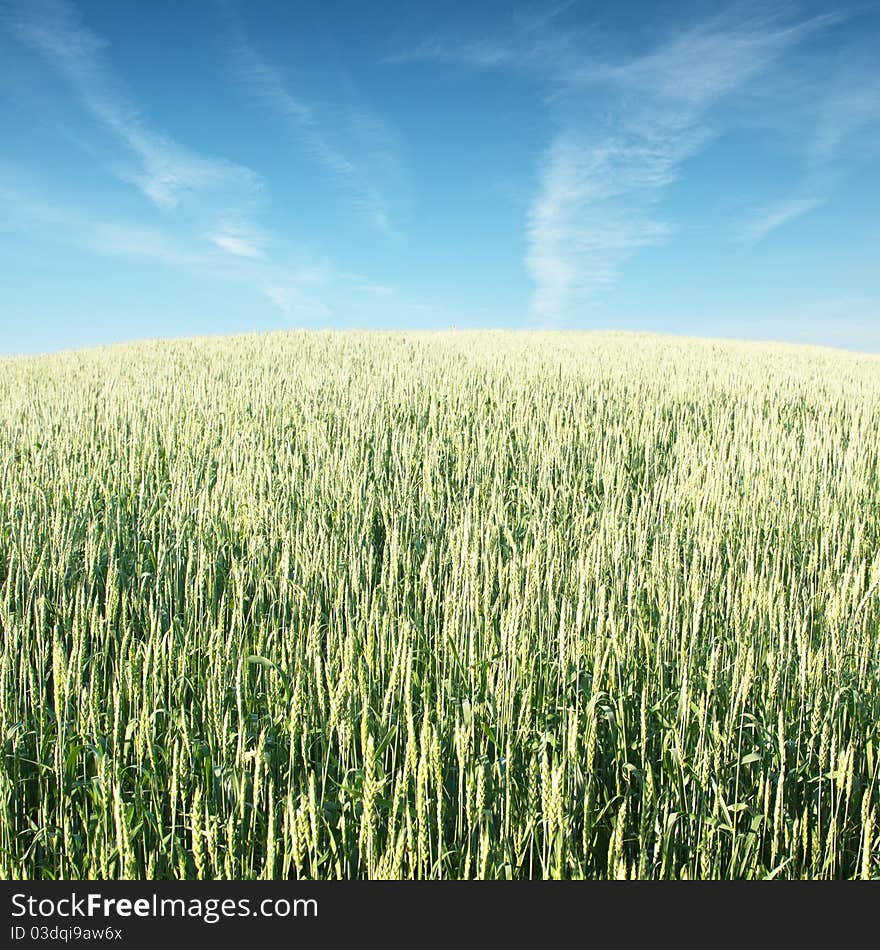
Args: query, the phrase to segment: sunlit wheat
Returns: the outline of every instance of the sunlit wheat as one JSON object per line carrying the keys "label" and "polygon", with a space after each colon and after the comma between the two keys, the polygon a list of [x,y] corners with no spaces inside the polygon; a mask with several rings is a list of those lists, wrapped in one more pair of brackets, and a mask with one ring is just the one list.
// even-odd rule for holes
{"label": "sunlit wheat", "polygon": [[880,358],[826,350],[607,334],[301,333],[123,346],[0,363],[0,875],[7,878],[151,877],[844,878],[880,876]]}

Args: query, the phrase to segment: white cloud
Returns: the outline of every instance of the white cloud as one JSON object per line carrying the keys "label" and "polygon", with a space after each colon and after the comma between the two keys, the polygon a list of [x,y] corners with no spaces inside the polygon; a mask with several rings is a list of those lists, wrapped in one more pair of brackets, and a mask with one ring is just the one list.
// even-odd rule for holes
{"label": "white cloud", "polygon": [[871,73],[853,71],[850,75],[851,83],[844,88],[834,90],[823,100],[811,147],[811,158],[814,164],[825,163],[837,157],[845,144],[849,143],[857,134],[870,127],[880,125],[880,70],[875,67]]}
{"label": "white cloud", "polygon": [[[546,75],[557,64],[565,61],[571,38],[569,34],[554,32],[553,25],[559,16],[577,5],[577,0],[563,0],[555,4],[545,3],[520,4],[510,8],[510,21],[507,29],[500,28],[493,35],[476,38],[464,37],[453,38],[434,36],[383,58],[383,63],[398,64],[429,62],[457,64],[479,69],[487,69],[505,66],[534,69]],[[443,10],[443,20],[448,23],[450,17],[449,10]]]}
{"label": "white cloud", "polygon": [[[616,63],[563,57],[547,67],[560,87],[555,102],[560,129],[543,155],[539,171],[539,186],[528,213],[526,266],[535,283],[531,316],[546,324],[566,319],[574,305],[589,300],[615,281],[621,267],[639,248],[662,241],[672,229],[654,211],[666,188],[679,177],[685,161],[701,152],[716,133],[709,115],[713,105],[745,83],[764,73],[791,45],[833,20],[824,16],[793,26],[776,25],[764,17],[735,22],[726,14],[684,31],[644,55]],[[607,108],[603,114],[582,108],[591,89],[600,91]],[[809,209],[788,207],[789,217]]]}
{"label": "white cloud", "polygon": [[0,162],[0,230],[42,242],[55,256],[62,248],[73,249],[103,258],[139,259],[180,269],[201,280],[242,285],[273,304],[289,323],[314,325],[330,322],[338,314],[344,314],[349,322],[368,322],[375,315],[388,316],[387,311],[376,311],[391,300],[409,312],[417,312],[418,302],[401,300],[396,287],[372,282],[363,274],[345,271],[326,258],[317,258],[306,250],[272,242],[273,257],[266,253],[270,238],[259,230],[233,221],[222,221],[214,232],[186,231],[179,233],[164,225],[148,225],[112,216],[112,211],[69,202],[53,194],[51,187],[34,179],[34,175]]}
{"label": "white cloud", "polygon": [[103,217],[92,210],[56,201],[35,189],[19,175],[0,168],[0,218],[4,229],[24,234],[36,234],[53,242],[75,247],[103,257],[125,257],[146,258],[177,266],[189,266],[206,263],[206,255],[190,243],[177,237],[165,228],[144,225],[126,220]]}
{"label": "white cloud", "polygon": [[683,30],[678,30],[667,41],[645,55],[620,63],[584,63],[582,67],[571,70],[570,79],[580,83],[604,82],[623,89],[631,89],[658,101],[671,103],[687,109],[704,110],[718,99],[763,73],[785,52],[811,34],[839,22],[841,18],[838,14],[821,15],[792,25],[782,25],[775,14],[744,15],[734,8]]}
{"label": "white cloud", "polygon": [[326,170],[343,198],[359,217],[375,229],[388,235],[397,234],[392,219],[391,202],[378,183],[387,182],[391,188],[399,189],[405,177],[397,136],[386,121],[365,108],[336,110],[331,114],[290,91],[281,71],[263,59],[246,37],[232,10],[227,9],[233,40],[233,77],[250,97],[282,120],[310,159]]}
{"label": "white cloud", "polygon": [[770,233],[804,215],[824,203],[825,199],[820,197],[807,197],[803,198],[786,200],[773,207],[763,209],[744,227],[742,236],[744,240],[754,243],[761,241]]}
{"label": "white cloud", "polygon": [[234,256],[252,259],[263,259],[265,254],[266,237],[255,229],[234,225],[226,224],[207,235],[208,240],[225,252]]}
{"label": "white cloud", "polygon": [[479,68],[491,68],[513,63],[516,57],[516,51],[511,45],[497,40],[480,40],[449,43],[437,38],[422,42],[411,49],[384,57],[383,62],[390,64],[403,64],[413,62],[438,62],[454,63]]}
{"label": "white cloud", "polygon": [[119,178],[136,186],[153,203],[163,208],[174,208],[199,196],[241,207],[251,204],[262,187],[261,178],[249,169],[223,159],[199,154],[152,127],[134,101],[123,89],[106,58],[107,43],[83,25],[76,9],[65,0],[14,0],[5,6],[0,14],[18,39],[39,53],[72,86],[86,110],[114,136],[137,161],[136,166],[124,161],[114,162],[110,170]]}
{"label": "white cloud", "polygon": [[668,226],[651,218],[646,212],[632,206],[632,195],[640,191],[649,200],[650,193],[669,183],[674,177],[677,164],[694,146],[694,139],[683,134],[677,147],[650,150],[646,143],[618,142],[609,137],[593,145],[585,135],[569,131],[558,134],[543,157],[540,187],[528,213],[526,266],[536,285],[532,306],[533,318],[551,323],[562,315],[571,299],[586,299],[615,281],[620,266],[636,248],[659,242],[668,234]]}
{"label": "white cloud", "polygon": [[[556,129],[539,160],[536,189],[527,213],[525,266],[534,282],[531,316],[542,324],[563,322],[576,306],[596,297],[615,282],[624,264],[640,248],[662,242],[675,228],[660,218],[659,205],[667,188],[681,176],[687,160],[700,154],[721,130],[716,105],[767,75],[806,39],[841,22],[846,17],[834,12],[796,21],[765,5],[740,3],[690,25],[673,21],[652,47],[636,55],[612,57],[598,20],[586,27],[564,26],[558,16],[572,5],[564,4],[540,8],[497,34],[459,42],[436,37],[392,58],[395,62],[445,61],[482,69],[500,67],[521,70],[538,79]],[[769,210],[753,227],[765,233],[820,203],[813,184],[806,197]],[[827,140],[850,120],[857,121],[879,100],[864,96],[829,114]]]}
{"label": "white cloud", "polygon": [[298,286],[291,284],[276,286],[269,286],[264,289],[264,294],[283,314],[287,320],[294,322],[312,323],[329,319],[333,314],[331,308],[321,300],[307,294]]}

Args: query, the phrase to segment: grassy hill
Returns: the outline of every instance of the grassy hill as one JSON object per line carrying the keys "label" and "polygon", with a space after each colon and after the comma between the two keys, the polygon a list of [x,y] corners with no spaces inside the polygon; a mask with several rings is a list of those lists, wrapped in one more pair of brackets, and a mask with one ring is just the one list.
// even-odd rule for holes
{"label": "grassy hill", "polygon": [[880,876],[880,358],[812,348],[605,334],[299,333],[138,344],[0,362],[0,877],[765,877],[830,878]]}

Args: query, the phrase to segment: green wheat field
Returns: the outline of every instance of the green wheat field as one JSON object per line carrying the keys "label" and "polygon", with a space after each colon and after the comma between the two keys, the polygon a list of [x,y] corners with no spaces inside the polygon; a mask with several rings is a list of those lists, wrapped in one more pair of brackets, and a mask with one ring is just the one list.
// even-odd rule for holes
{"label": "green wheat field", "polygon": [[619,878],[879,878],[880,849],[880,358],[822,349],[610,333],[303,332],[144,343],[0,362],[0,875],[4,878]]}

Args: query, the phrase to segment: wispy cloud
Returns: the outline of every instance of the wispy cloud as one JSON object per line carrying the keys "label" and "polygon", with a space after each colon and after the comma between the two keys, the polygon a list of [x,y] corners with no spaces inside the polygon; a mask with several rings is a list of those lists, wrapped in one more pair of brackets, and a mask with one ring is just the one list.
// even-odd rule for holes
{"label": "wispy cloud", "polygon": [[261,259],[265,257],[265,247],[267,240],[265,235],[253,228],[249,228],[231,224],[222,224],[219,228],[207,234],[207,238],[216,246],[227,253],[240,257],[251,259]]}
{"label": "wispy cloud", "polygon": [[812,166],[822,166],[838,157],[845,146],[849,147],[859,134],[880,125],[880,67],[875,59],[869,64],[850,63],[829,87],[826,81],[825,94],[819,98],[818,116],[811,140],[809,158]]}
{"label": "wispy cloud", "polygon": [[[535,283],[532,311],[535,318],[549,322],[562,314],[569,300],[587,298],[616,279],[618,267],[634,248],[655,242],[666,234],[666,226],[624,206],[621,200],[629,190],[638,187],[634,180],[626,181],[618,166],[619,151],[609,139],[595,147],[573,130],[558,134],[545,153],[542,162],[540,189],[528,212],[526,266]],[[651,187],[647,181],[665,182],[674,166],[673,159],[656,156],[654,161],[643,166],[631,163],[631,172],[645,181],[641,187]]]}
{"label": "wispy cloud", "polygon": [[[870,6],[855,7],[849,14],[852,29],[845,45],[828,42],[821,50],[795,51],[787,60],[787,74],[762,87],[757,96],[770,127],[778,126],[780,132],[796,145],[792,155],[796,171],[800,164],[800,176],[795,175],[794,191],[770,205],[755,208],[740,229],[739,238],[757,243],[776,230],[828,202],[847,169],[867,157],[875,157],[880,150],[880,70],[873,45],[863,46],[857,21],[860,16],[870,12]],[[825,24],[832,27],[845,18],[825,18]]]}
{"label": "wispy cloud", "polygon": [[[274,260],[264,252],[268,239],[260,231],[244,231],[231,224],[215,234],[177,233],[168,227],[144,224],[124,218],[116,218],[80,204],[66,202],[35,182],[32,176],[0,163],[0,232],[14,233],[52,248],[55,259],[62,259],[70,249],[107,259],[127,258],[178,269],[217,284],[239,285],[272,304],[288,325],[327,326],[340,316],[351,322],[369,323],[371,317],[388,319],[386,305],[392,300],[403,305],[395,286],[370,282],[363,274],[347,272],[326,258],[316,258],[303,248],[282,247]],[[406,301],[407,312],[416,312],[423,302]]]}
{"label": "wispy cloud", "polygon": [[355,275],[340,270],[329,261],[325,259],[304,267],[286,269],[273,275],[274,279],[264,287],[263,293],[282,313],[288,322],[302,323],[312,325],[331,319],[336,311],[336,303],[359,278]]}
{"label": "wispy cloud", "polygon": [[[560,323],[616,281],[623,266],[639,249],[664,241],[676,228],[662,216],[660,205],[668,187],[681,177],[686,162],[701,153],[718,135],[723,123],[717,107],[736,92],[767,78],[781,61],[806,40],[840,23],[842,15],[831,13],[798,20],[765,6],[742,2],[692,24],[670,23],[659,39],[637,54],[609,55],[607,39],[592,23],[587,28],[559,19],[571,4],[546,8],[497,35],[457,43],[435,38],[393,58],[400,63],[422,60],[455,62],[475,68],[503,67],[525,71],[539,80],[556,130],[540,157],[537,186],[527,214],[525,267],[535,283],[530,315],[540,324]],[[762,212],[750,226],[750,240],[756,240],[821,203],[817,187]],[[866,98],[860,107],[871,109]]]}
{"label": "wispy cloud", "polygon": [[628,89],[686,109],[702,110],[712,105],[715,101],[765,72],[781,55],[809,36],[840,21],[840,14],[825,14],[794,23],[782,23],[778,13],[753,7],[761,12],[750,13],[745,5],[735,5],[728,10],[696,24],[688,29],[679,29],[668,40],[644,55],[616,63],[586,63],[570,71],[570,78],[578,83],[605,81],[622,89]]}
{"label": "wispy cloud", "polygon": [[310,296],[299,287],[295,285],[268,286],[264,292],[269,301],[277,307],[288,321],[293,323],[311,325],[316,322],[325,321],[332,317],[333,311],[323,301]]}
{"label": "wispy cloud", "polygon": [[125,147],[128,158],[112,162],[110,169],[117,177],[134,185],[153,203],[165,209],[174,208],[198,198],[242,209],[253,203],[262,186],[261,178],[249,169],[224,159],[200,154],[153,127],[115,74],[108,60],[106,42],[84,25],[76,8],[66,0],[7,0],[0,8],[0,17],[19,40],[40,54],[73,88],[85,109]]}
{"label": "wispy cloud", "polygon": [[392,318],[394,313],[423,314],[431,312],[435,319],[437,307],[432,308],[426,301],[408,297],[396,285],[375,283],[364,274],[343,270],[326,258],[312,261],[309,265],[275,270],[262,289],[263,295],[280,310],[288,322],[311,325],[322,325],[341,318],[351,325],[380,325]]}
{"label": "wispy cloud", "polygon": [[382,61],[388,64],[399,64],[423,62],[443,62],[481,68],[490,68],[511,64],[516,60],[517,52],[514,46],[502,40],[488,39],[454,42],[435,37],[419,43],[409,50],[402,50],[384,57]]}
{"label": "wispy cloud", "polygon": [[417,42],[407,49],[400,49],[385,56],[381,61],[388,64],[400,64],[424,62],[456,64],[481,69],[488,69],[505,66],[521,69],[533,69],[544,75],[558,66],[567,74],[570,50],[574,40],[584,48],[583,38],[553,29],[554,21],[571,8],[577,6],[577,0],[561,0],[557,3],[537,3],[516,5],[511,9],[509,23],[493,30],[492,35],[475,37],[467,34],[471,27],[467,26],[457,35],[436,35]]}
{"label": "wispy cloud", "polygon": [[[535,283],[531,316],[544,324],[569,317],[573,305],[584,302],[615,281],[622,265],[640,248],[663,241],[673,227],[657,217],[657,206],[667,187],[679,178],[684,162],[700,153],[716,135],[712,107],[739,87],[764,73],[793,45],[832,20],[824,16],[789,26],[761,16],[737,21],[725,14],[683,31],[644,55],[618,62],[570,60],[561,72],[557,61],[553,71],[560,88],[557,119],[561,127],[544,155],[539,174],[539,187],[528,214],[526,266]],[[591,89],[600,91],[609,107],[601,117],[573,104]],[[769,229],[809,209],[805,203],[777,210],[776,218],[766,217],[762,226]]]}
{"label": "wispy cloud", "polygon": [[345,110],[337,106],[333,110],[323,109],[290,90],[281,70],[266,60],[249,40],[233,7],[227,4],[224,9],[232,38],[233,77],[248,97],[281,119],[307,156],[329,174],[343,198],[359,217],[377,230],[389,235],[396,233],[390,200],[376,182],[384,178],[401,182],[403,172],[396,135],[384,119],[364,108]]}
{"label": "wispy cloud", "polygon": [[786,200],[773,207],[761,209],[756,215],[743,229],[742,237],[746,242],[756,243],[762,240],[773,231],[801,217],[825,202],[825,198],[816,196]]}
{"label": "wispy cloud", "polygon": [[71,246],[102,257],[127,257],[151,259],[168,265],[189,267],[207,264],[208,259],[203,249],[161,227],[145,225],[135,221],[104,217],[92,210],[54,199],[35,189],[20,176],[12,175],[8,170],[0,169],[0,229],[47,239],[56,244]]}

